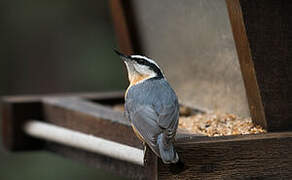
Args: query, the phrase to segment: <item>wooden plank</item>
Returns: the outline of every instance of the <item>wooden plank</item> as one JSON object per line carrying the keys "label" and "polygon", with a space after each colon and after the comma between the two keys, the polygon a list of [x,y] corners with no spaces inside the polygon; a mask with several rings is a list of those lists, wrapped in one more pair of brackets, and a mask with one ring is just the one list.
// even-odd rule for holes
{"label": "wooden plank", "polygon": [[[145,167],[151,167],[146,174],[151,175],[148,179],[162,179],[201,178],[215,179],[219,177],[226,178],[230,177],[237,178],[252,178],[257,177],[262,178],[270,176],[273,177],[279,176],[284,177],[290,177],[292,170],[292,152],[288,149],[292,149],[292,132],[286,133],[274,133],[258,135],[233,136],[223,137],[205,137],[191,136],[187,137],[178,135],[176,139],[176,147],[188,169],[179,174],[172,174],[169,166],[165,165],[159,160],[153,160],[154,156],[146,157],[146,161],[152,162]],[[49,119],[56,119],[60,118],[75,121],[72,117],[77,116],[75,118],[86,119],[85,114],[94,117],[95,113],[92,113],[91,105],[86,102],[79,103],[75,105],[80,100],[70,98],[62,99],[56,100],[49,99],[45,100],[45,106],[53,106],[57,109],[45,110],[51,114],[59,114],[58,117],[50,117]],[[94,110],[93,112],[99,111],[96,118],[98,123],[93,120],[86,120],[81,123],[94,127],[93,130],[83,126],[80,131],[86,129],[87,133],[92,133],[95,135],[126,144],[130,142],[131,137],[122,137],[114,131],[115,137],[107,132],[103,132],[105,128],[113,126],[102,121],[102,119],[115,119],[116,123],[121,123],[117,117],[105,118],[98,120],[102,114],[109,114],[107,113],[101,113],[101,110]],[[79,130],[77,126],[82,126],[81,124],[72,125],[72,123],[61,123],[57,121],[52,122],[72,129]],[[121,127],[117,126],[114,128],[117,132]],[[58,108],[63,110],[57,113]],[[80,112],[74,115],[74,111]],[[135,146],[138,144],[127,144]],[[126,125],[130,131],[130,126]],[[62,116],[65,113],[67,117]],[[94,125],[96,124],[103,124],[101,125]]]}
{"label": "wooden plank", "polygon": [[[95,133],[102,136],[107,137],[107,135],[114,137],[114,135],[110,135],[112,129],[120,128],[121,132],[117,132],[117,137],[121,136],[125,139],[124,143],[142,148],[142,146],[140,142],[136,140],[130,127],[127,120],[125,120],[122,113],[113,111],[109,106],[116,104],[120,104],[124,102],[123,93],[119,92],[110,92],[108,93],[86,93],[70,94],[48,95],[40,96],[42,95],[26,96],[11,96],[3,97],[1,105],[2,124],[2,136],[5,147],[9,150],[14,151],[26,150],[41,149],[42,147],[42,143],[25,135],[22,129],[22,125],[29,119],[35,119],[44,120],[49,119],[58,116],[58,120],[60,124],[56,123],[58,125],[64,125],[61,123],[69,123],[65,126],[74,130],[74,127],[83,132],[88,133]],[[52,98],[55,99],[59,97],[68,97],[64,99],[83,98],[95,102],[102,103],[98,105],[89,101],[75,100],[64,106],[60,103],[58,108],[58,103],[49,105],[44,107],[42,104],[41,99],[48,99]],[[109,127],[109,129],[101,129],[100,132],[104,132],[100,134],[98,130],[96,133],[94,127],[98,126],[97,122],[101,122],[101,127]],[[43,112],[43,108],[49,109],[45,114],[51,118],[45,117]],[[76,104],[75,109],[70,109],[70,103]],[[127,140],[128,134],[132,137],[128,142]],[[76,118],[68,119],[70,114]],[[104,117],[106,119],[112,119],[109,121],[102,121]],[[64,122],[60,117],[64,116]],[[103,115],[99,116],[99,111]],[[81,107],[80,111],[77,107]],[[57,113],[53,113],[55,109]],[[89,116],[85,114],[89,112]],[[83,118],[88,119],[83,121]],[[89,107],[88,110],[85,108]],[[121,122],[121,124],[116,122]]]}
{"label": "wooden plank", "polygon": [[[122,112],[116,111],[111,108],[113,107],[101,105],[97,103],[93,103],[79,98],[68,97],[66,98],[44,98],[43,101],[44,113],[44,117],[45,121],[67,128],[100,137],[117,142],[124,144],[142,149],[143,147],[141,142],[136,136],[131,127],[129,123],[125,118]],[[188,135],[178,132],[177,137],[184,138],[188,138],[197,137],[198,135]],[[199,112],[194,110],[193,113]]]}
{"label": "wooden plank", "polygon": [[[34,149],[30,147],[44,148],[70,158],[79,160],[94,167],[103,168],[110,171],[114,171],[121,175],[136,179],[202,179],[255,178],[278,177],[287,179],[291,178],[292,166],[292,132],[272,133],[256,135],[233,136],[219,137],[204,137],[178,134],[176,140],[176,148],[186,165],[187,169],[179,174],[172,174],[168,165],[164,165],[151,151],[146,153],[146,157],[145,168],[138,167],[130,163],[120,161],[107,157],[52,143],[41,146],[37,143],[36,139],[31,139],[32,141],[24,145],[16,138],[20,144],[12,144],[20,149]],[[75,130],[132,146],[142,148],[141,142],[137,139],[128,123],[124,118],[122,113],[113,111],[112,108],[103,106],[77,98],[67,97],[69,98],[45,98],[43,101],[43,113],[36,115],[32,115],[36,108],[27,106],[22,104],[17,112],[22,112],[19,116],[26,120],[31,118],[36,119],[41,117],[46,121]],[[12,132],[9,136],[18,133],[19,129],[15,132]],[[16,117],[14,113],[9,113]],[[17,120],[21,120],[21,118],[16,118]],[[17,124],[19,121],[13,121]],[[17,137],[25,137],[25,135]],[[36,107],[41,107],[41,104]]]}
{"label": "wooden plank", "polygon": [[141,166],[126,162],[115,159],[97,154],[96,153],[92,153],[78,149],[62,145],[53,143],[47,143],[45,147],[45,149],[50,151],[51,152],[58,154],[66,158],[67,158],[79,161],[89,166],[105,170],[121,176],[126,177],[133,179],[146,179],[145,175],[147,175],[146,171],[147,169]]}
{"label": "wooden plank", "polygon": [[157,180],[158,178],[158,160],[159,158],[153,153],[151,149],[147,147],[145,153],[144,161],[145,171],[145,179],[150,180]]}
{"label": "wooden plank", "polygon": [[171,174],[169,170],[169,166],[163,164],[160,160],[158,165],[159,179],[241,179],[292,179],[292,132],[288,132],[286,133],[273,133],[258,135],[232,136],[228,137],[206,138],[202,138],[202,140],[189,140],[177,141],[176,148],[181,155],[188,169],[181,173],[176,175]]}
{"label": "wooden plank", "polygon": [[133,131],[128,121],[124,117],[122,112],[114,111],[109,107],[107,107],[94,103],[77,98],[46,98],[43,100],[44,112],[44,119],[47,121],[56,125],[96,136],[131,146],[141,148],[143,148],[141,143],[136,136]]}
{"label": "wooden plank", "polygon": [[111,92],[91,92],[73,93],[69,93],[49,94],[29,95],[18,95],[6,96],[2,96],[1,99],[3,103],[11,103],[9,104],[18,103],[33,103],[37,102],[40,103],[43,98],[58,97],[76,97],[89,100],[92,101],[98,101],[102,103],[104,99],[106,102],[116,102],[114,101],[121,102],[124,96],[124,91],[113,91]]}
{"label": "wooden plank", "polygon": [[145,160],[145,167],[144,167],[126,162],[111,158],[94,153],[92,153],[78,149],[58,144],[50,142],[45,143],[45,149],[49,151],[60,155],[64,157],[79,161],[89,166],[105,170],[121,176],[126,177],[133,179],[138,179],[153,180],[157,179],[157,165],[158,160],[152,151],[147,150],[145,154],[146,159]]}
{"label": "wooden plank", "polygon": [[251,113],[254,122],[266,128],[270,131],[292,130],[292,100],[288,88],[291,87],[291,68],[292,48],[292,38],[291,34],[292,26],[292,13],[291,11],[292,5],[291,1],[285,0],[274,1],[272,0],[226,0],[233,32],[246,89]]}
{"label": "wooden plank", "polygon": [[22,131],[22,126],[27,120],[32,119],[38,119],[43,120],[43,109],[41,99],[51,97],[78,97],[86,99],[92,101],[97,101],[102,104],[110,105],[123,102],[123,92],[120,91],[118,92],[89,93],[76,93],[58,94],[36,95],[28,95],[6,96],[2,97],[1,100],[2,132],[2,136],[3,142],[5,148],[11,151],[32,150],[37,149],[41,149],[42,145],[41,141],[29,137]]}
{"label": "wooden plank", "polygon": [[[118,0],[110,0],[110,8],[116,35],[118,42],[119,47],[122,52],[126,54],[132,54],[137,53],[138,45],[139,47],[138,43],[134,43],[137,38],[136,39],[133,30],[131,30],[131,24],[130,26],[131,19],[131,15],[133,15],[131,5],[128,1],[126,4],[126,2]],[[127,13],[125,13],[125,10],[127,10]]]}
{"label": "wooden plank", "polygon": [[30,137],[25,134],[22,128],[25,122],[30,119],[40,119],[42,116],[42,108],[40,102],[12,102],[8,100],[3,100],[1,104],[2,126],[2,136],[4,147],[8,150],[12,151],[27,150],[37,150],[43,148],[43,143],[39,140]]}

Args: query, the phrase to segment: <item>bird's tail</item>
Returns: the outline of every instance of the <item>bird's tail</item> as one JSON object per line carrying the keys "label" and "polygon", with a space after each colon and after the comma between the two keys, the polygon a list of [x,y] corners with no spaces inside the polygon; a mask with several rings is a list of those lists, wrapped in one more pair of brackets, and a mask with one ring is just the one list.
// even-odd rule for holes
{"label": "bird's tail", "polygon": [[179,161],[179,157],[177,153],[174,148],[173,143],[169,138],[168,136],[163,133],[158,136],[157,142],[159,149],[160,156],[163,162],[163,163],[168,164],[173,163],[177,163]]}

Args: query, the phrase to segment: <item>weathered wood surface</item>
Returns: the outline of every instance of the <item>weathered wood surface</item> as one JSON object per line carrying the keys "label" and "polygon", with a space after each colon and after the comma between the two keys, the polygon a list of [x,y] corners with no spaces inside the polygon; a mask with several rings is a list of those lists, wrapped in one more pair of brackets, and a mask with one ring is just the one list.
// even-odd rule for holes
{"label": "weathered wood surface", "polygon": [[54,97],[52,98],[61,97],[76,97],[89,100],[92,101],[98,101],[102,103],[102,102],[106,101],[107,102],[105,103],[114,101],[114,102],[118,99],[119,103],[120,101],[120,99],[124,97],[124,91],[117,91],[113,92],[95,92],[85,93],[87,92],[79,93],[70,93],[50,94],[30,95],[21,95],[9,96],[5,96],[1,97],[1,103],[8,103],[12,104],[17,103],[41,103],[42,99],[47,98]]}
{"label": "weathered wood surface", "polygon": [[33,139],[25,134],[22,129],[23,124],[30,119],[38,119],[43,120],[43,108],[41,100],[42,98],[55,97],[78,97],[86,99],[92,101],[98,101],[102,104],[107,104],[109,105],[117,103],[121,103],[123,99],[123,92],[105,92],[101,93],[81,93],[61,94],[39,95],[31,95],[5,96],[1,98],[1,102],[2,130],[2,137],[5,148],[12,151],[40,149],[42,149],[42,144],[39,140]]}
{"label": "weathered wood surface", "polygon": [[[224,0],[210,0],[158,1],[153,0],[147,1],[125,1],[111,0],[112,4],[122,4],[123,8],[118,11],[112,10],[113,18],[116,31],[117,37],[121,50],[128,49],[121,38],[125,38],[132,43],[132,51],[135,53],[142,53],[154,59],[160,64],[169,81],[177,93],[181,102],[195,108],[203,110],[218,110],[222,112],[231,112],[244,117],[249,117],[249,110],[243,81],[237,56],[231,29],[229,22],[226,5]],[[124,19],[116,17],[121,14],[129,18]],[[121,29],[129,31],[123,35]]]}
{"label": "weathered wood surface", "polygon": [[286,133],[273,133],[258,135],[235,136],[211,138],[200,138],[203,140],[197,140],[177,141],[176,145],[178,151],[182,156],[188,169],[178,175],[172,175],[169,170],[169,167],[163,164],[160,160],[158,166],[159,179],[164,179],[168,180],[173,179],[292,179],[292,132],[288,132]]}
{"label": "weathered wood surface", "polygon": [[113,24],[116,31],[118,42],[119,47],[121,51],[127,54],[132,54],[136,51],[134,49],[135,45],[133,44],[134,38],[135,37],[131,34],[129,25],[130,19],[129,12],[127,13],[124,12],[123,9],[127,9],[131,12],[131,8],[127,8],[126,6],[126,2],[125,4],[124,1],[116,0],[111,0],[110,3],[110,8],[112,16],[113,21],[117,23],[115,23]]}
{"label": "weathered wood surface", "polygon": [[129,123],[124,117],[122,112],[114,111],[110,107],[106,107],[98,104],[89,102],[78,98],[47,98],[43,100],[44,106],[44,117],[46,121],[52,123],[56,125],[75,130],[85,133],[104,138],[117,142],[131,146],[138,147],[142,149],[142,145],[134,133]]}
{"label": "weathered wood surface", "polygon": [[30,137],[24,133],[22,128],[25,122],[26,122],[30,119],[41,119],[42,115],[42,106],[40,102],[30,101],[16,101],[8,99],[3,99],[1,103],[2,129],[2,135],[3,143],[5,148],[12,151],[25,150],[34,150],[41,149],[43,145],[41,141]]}
{"label": "weathered wood surface", "polygon": [[[27,136],[22,129],[23,124],[30,119],[37,119],[52,122],[56,121],[56,125],[59,125],[86,133],[93,134],[111,139],[109,136],[113,138],[118,137],[124,137],[119,142],[141,148],[143,147],[133,133],[127,120],[124,118],[123,113],[112,111],[111,105],[124,103],[123,92],[113,92],[111,93],[87,93],[51,95],[21,96],[11,96],[3,97],[1,105],[2,124],[2,136],[6,149],[13,151],[23,150],[38,149],[42,148],[41,143]],[[42,100],[50,102],[43,104]],[[104,119],[109,120],[110,121],[101,121]],[[71,115],[73,119],[68,119]],[[94,102],[98,102],[100,104],[92,103]],[[64,120],[59,118],[64,117]],[[133,137],[128,139],[128,136]],[[195,114],[198,111],[194,111]],[[96,127],[102,127],[100,129]]]}
{"label": "weathered wood surface", "polygon": [[147,169],[141,166],[111,158],[106,156],[104,156],[97,154],[70,147],[54,143],[47,143],[45,147],[45,149],[65,157],[68,158],[79,161],[89,166],[105,170],[112,173],[125,177],[127,177],[133,179],[146,179],[145,174],[146,176]]}
{"label": "weathered wood surface", "polygon": [[[231,179],[238,178],[242,179],[259,178],[273,178],[290,179],[292,175],[292,132],[271,133],[256,135],[233,136],[221,137],[206,137],[178,134],[176,138],[175,146],[186,165],[187,169],[179,174],[175,175],[171,173],[169,166],[165,165],[150,152],[146,153],[146,157],[145,168],[107,157],[54,143],[46,143],[33,139],[23,134],[21,126],[26,120],[39,118],[57,125],[118,142],[140,148],[142,148],[141,144],[134,134],[131,128],[121,112],[114,111],[108,106],[115,102],[122,101],[122,97],[118,98],[111,98],[102,100],[104,104],[110,103],[106,106],[103,106],[77,98],[70,97],[64,98],[43,98],[42,103],[35,101],[35,107],[26,106],[24,100],[9,104],[19,108],[11,108],[20,115],[9,113],[11,117],[6,115],[4,121],[8,122],[13,120],[14,125],[8,124],[7,127],[14,128],[10,133],[5,133],[7,139],[12,138],[12,146],[6,146],[12,150],[29,150],[42,148],[83,162],[88,165],[116,172],[117,174],[136,179]],[[99,98],[92,98],[96,100]],[[16,134],[24,135],[20,136]]]}
{"label": "weathered wood surface", "polygon": [[[153,163],[150,174],[146,173],[146,174],[152,177],[148,179],[156,178],[156,171],[157,173],[158,179],[165,179],[178,178],[191,179],[195,178],[199,179],[204,178],[208,179],[225,178],[251,178],[280,177],[287,178],[291,176],[292,168],[292,153],[290,150],[292,147],[292,133],[271,133],[273,134],[256,135],[236,136],[211,138],[207,137],[189,137],[177,138],[176,141],[177,150],[181,155],[188,169],[178,175],[172,175],[168,166],[166,166],[159,161],[158,166],[158,170],[152,167],[158,162],[152,159],[148,159]],[[50,109],[51,113],[55,112],[57,114],[67,114],[69,119],[73,119],[68,114],[72,113],[72,110],[79,111],[79,113],[92,114],[92,112],[85,113],[84,110],[89,110],[88,105],[82,104],[87,102],[79,103],[78,106],[72,105],[77,103],[77,99],[68,98],[67,101],[62,100],[62,102],[45,100],[46,105],[57,106],[68,111],[69,112],[59,112],[55,109]],[[117,137],[112,140],[124,143],[129,143],[124,137]],[[87,133],[98,131],[97,129],[86,129]],[[111,135],[104,135],[104,137],[114,138]],[[74,130],[79,125],[71,126]],[[82,122],[86,124],[89,122]],[[63,126],[65,124],[59,124]],[[116,130],[121,127],[117,127]]]}
{"label": "weathered wood surface", "polygon": [[226,0],[230,19],[236,44],[239,59],[247,93],[249,105],[252,117],[254,121],[270,131],[292,130],[292,98],[289,94],[289,89],[291,89],[291,78],[292,38],[291,34],[292,28],[292,2],[288,0],[281,0],[277,1],[271,0]]}

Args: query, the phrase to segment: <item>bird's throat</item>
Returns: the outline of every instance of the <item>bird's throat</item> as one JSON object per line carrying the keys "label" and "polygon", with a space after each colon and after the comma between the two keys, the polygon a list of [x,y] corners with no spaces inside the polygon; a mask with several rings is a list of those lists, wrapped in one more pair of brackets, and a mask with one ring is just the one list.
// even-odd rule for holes
{"label": "bird's throat", "polygon": [[146,80],[152,77],[149,75],[142,75],[137,73],[135,74],[133,76],[133,74],[130,76],[129,77],[130,84],[126,91],[125,97],[126,96],[129,89],[133,86],[139,83],[141,83]]}
{"label": "bird's throat", "polygon": [[131,75],[130,82],[130,86],[132,86],[142,82],[145,80],[150,78],[150,75],[143,75],[136,73],[138,74],[136,74],[132,76]]}

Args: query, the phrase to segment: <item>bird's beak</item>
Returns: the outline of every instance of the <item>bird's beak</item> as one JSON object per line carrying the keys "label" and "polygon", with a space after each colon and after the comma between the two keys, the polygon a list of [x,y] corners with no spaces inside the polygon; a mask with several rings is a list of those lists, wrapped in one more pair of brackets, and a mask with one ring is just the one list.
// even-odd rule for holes
{"label": "bird's beak", "polygon": [[130,57],[125,55],[118,51],[119,50],[114,49],[114,52],[119,55],[122,60],[126,62],[129,62],[131,60]]}

